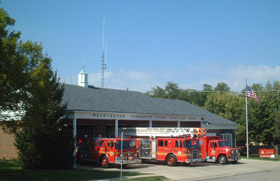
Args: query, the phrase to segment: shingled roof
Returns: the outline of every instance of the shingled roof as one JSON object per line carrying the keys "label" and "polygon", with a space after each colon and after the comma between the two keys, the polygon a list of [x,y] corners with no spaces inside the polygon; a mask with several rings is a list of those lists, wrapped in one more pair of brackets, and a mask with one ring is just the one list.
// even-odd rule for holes
{"label": "shingled roof", "polygon": [[206,121],[212,124],[236,124],[236,123],[216,115],[205,110],[197,106],[191,104],[187,102],[179,100],[175,100],[156,98],[152,98],[142,93],[134,91],[129,91],[94,87],[86,88],[75,85],[71,85],[65,84],[65,88],[63,100],[63,103],[67,103],[67,110],[72,111],[82,111],[105,112],[149,114],[163,115],[196,116],[205,116],[205,121]]}

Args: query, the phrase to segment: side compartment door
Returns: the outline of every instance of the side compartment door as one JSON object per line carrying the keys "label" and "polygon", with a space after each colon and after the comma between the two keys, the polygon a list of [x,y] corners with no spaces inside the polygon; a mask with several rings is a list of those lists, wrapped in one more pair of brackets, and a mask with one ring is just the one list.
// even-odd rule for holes
{"label": "side compartment door", "polygon": [[140,154],[140,158],[146,158],[150,159],[151,157],[151,144],[149,140],[150,139],[143,139],[138,141],[141,143],[139,143],[140,145],[139,144],[140,150],[139,149]]}
{"label": "side compartment door", "polygon": [[201,157],[202,159],[206,159],[208,154],[207,150],[208,152],[207,138],[203,137],[205,138],[201,138],[199,139],[200,143],[199,141],[201,149]]}
{"label": "side compartment door", "polygon": [[152,139],[152,159],[157,159],[157,140],[156,139]]}
{"label": "side compartment door", "polygon": [[156,157],[157,160],[165,160],[165,152],[164,147],[165,149],[164,144],[164,142],[165,140],[158,138],[160,139],[155,139],[157,140],[157,144]]}

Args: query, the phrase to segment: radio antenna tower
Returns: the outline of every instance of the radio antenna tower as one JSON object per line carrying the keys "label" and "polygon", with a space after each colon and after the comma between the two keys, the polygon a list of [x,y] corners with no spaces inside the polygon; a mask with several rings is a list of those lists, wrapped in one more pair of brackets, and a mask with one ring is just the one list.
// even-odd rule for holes
{"label": "radio antenna tower", "polygon": [[[107,65],[105,61],[104,46],[105,42],[104,44],[104,39],[105,23],[105,17],[103,17],[103,33],[102,48],[102,58],[101,56],[102,60],[102,65],[101,80],[101,88],[104,88],[104,72],[107,67]],[[107,49],[107,45],[106,44],[106,49]],[[107,50],[106,51],[107,54]]]}

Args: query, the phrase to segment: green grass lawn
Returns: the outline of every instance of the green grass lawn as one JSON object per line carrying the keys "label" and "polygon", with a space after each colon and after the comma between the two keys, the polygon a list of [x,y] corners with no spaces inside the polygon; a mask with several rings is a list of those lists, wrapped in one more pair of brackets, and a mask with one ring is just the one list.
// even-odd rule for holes
{"label": "green grass lawn", "polygon": [[[120,177],[120,172],[118,171],[101,171],[76,169],[62,170],[31,170],[21,169],[15,161],[12,161],[0,160],[0,181],[10,181],[16,180],[29,181],[33,181],[41,180],[46,181],[50,180],[55,181],[68,180],[66,181],[87,180],[98,179],[111,178],[115,178]],[[123,171],[123,176],[134,176],[141,175],[140,173],[124,172]],[[156,178],[155,178],[157,180],[161,180]]]}

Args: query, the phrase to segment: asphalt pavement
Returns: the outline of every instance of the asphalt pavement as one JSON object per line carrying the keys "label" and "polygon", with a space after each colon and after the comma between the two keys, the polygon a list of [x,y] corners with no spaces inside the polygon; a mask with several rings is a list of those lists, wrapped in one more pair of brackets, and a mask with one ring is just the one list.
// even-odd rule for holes
{"label": "asphalt pavement", "polygon": [[[242,159],[239,163],[235,164],[228,164],[222,165],[214,163],[204,163],[194,164],[190,166],[182,165],[173,166],[168,166],[164,164],[146,163],[145,164],[129,165],[123,171],[130,172],[136,172],[148,174],[151,176],[164,176],[171,180],[192,180],[196,181],[201,180],[230,180],[234,181],[239,180],[269,180],[273,181],[276,180],[280,180],[280,162],[258,160]],[[120,169],[114,167],[105,169],[103,168],[95,167],[91,169],[98,170],[105,170],[120,171]],[[125,177],[125,179],[131,178],[133,177]]]}

